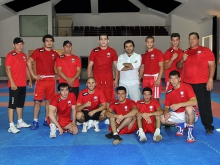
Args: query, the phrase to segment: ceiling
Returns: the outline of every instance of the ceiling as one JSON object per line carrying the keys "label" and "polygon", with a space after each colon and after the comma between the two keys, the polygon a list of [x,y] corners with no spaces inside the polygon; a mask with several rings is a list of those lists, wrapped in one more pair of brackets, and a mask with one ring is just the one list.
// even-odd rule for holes
{"label": "ceiling", "polygon": [[86,13],[90,13],[96,15],[103,13],[127,13],[125,12],[134,13],[147,14],[156,15],[160,17],[165,18],[170,14],[172,14],[195,22],[200,23],[205,20],[214,17],[212,16],[220,15],[220,0],[0,0],[0,21],[14,15],[18,12],[35,6],[46,2],[50,2],[52,3],[57,14],[63,14]]}

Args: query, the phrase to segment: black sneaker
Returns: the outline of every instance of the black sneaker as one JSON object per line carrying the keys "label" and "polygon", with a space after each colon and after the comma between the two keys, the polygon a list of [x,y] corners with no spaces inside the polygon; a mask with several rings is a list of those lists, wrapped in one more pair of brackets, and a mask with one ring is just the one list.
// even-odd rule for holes
{"label": "black sneaker", "polygon": [[114,139],[113,144],[116,145],[117,145],[122,142],[123,139],[118,135],[113,135]]}
{"label": "black sneaker", "polygon": [[110,133],[105,135],[105,137],[109,139],[113,139],[114,138],[113,133],[114,132],[110,132]]}
{"label": "black sneaker", "polygon": [[206,134],[210,135],[213,134],[213,130],[207,129],[206,130]]}
{"label": "black sneaker", "polygon": [[164,129],[166,130],[170,130],[170,126],[168,125],[164,125]]}

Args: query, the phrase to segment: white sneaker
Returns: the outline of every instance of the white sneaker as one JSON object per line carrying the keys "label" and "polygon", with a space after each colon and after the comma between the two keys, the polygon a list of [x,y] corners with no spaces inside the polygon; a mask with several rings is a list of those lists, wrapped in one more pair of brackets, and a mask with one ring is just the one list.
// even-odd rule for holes
{"label": "white sneaker", "polygon": [[82,123],[81,123],[77,121],[76,120],[76,125],[79,125],[77,126],[84,124]]}
{"label": "white sneaker", "polygon": [[87,127],[88,125],[87,129],[89,129],[94,126],[93,123],[94,121],[93,120],[89,120],[88,122],[87,120]]}
{"label": "white sneaker", "polygon": [[155,131],[153,138],[154,141],[157,142],[161,141],[162,140],[162,136],[160,134],[160,129],[158,127]]}
{"label": "white sneaker", "polygon": [[99,121],[95,120],[93,121],[94,131],[96,132],[100,132],[99,125]]}
{"label": "white sneaker", "polygon": [[56,136],[56,128],[55,124],[50,124],[50,138],[55,138]]}
{"label": "white sneaker", "polygon": [[27,128],[31,126],[31,124],[28,124],[23,121],[21,123],[17,123],[16,127],[19,128]]}
{"label": "white sneaker", "polygon": [[20,132],[20,130],[19,130],[14,126],[16,125],[14,125],[10,126],[10,128],[8,130],[8,132],[15,133],[13,134]]}
{"label": "white sneaker", "polygon": [[147,138],[144,132],[143,131],[139,131],[138,129],[137,133],[140,138],[139,141],[143,142],[147,140]]}
{"label": "white sneaker", "polygon": [[87,128],[88,124],[89,123],[85,122],[84,121],[83,126],[82,132],[87,132]]}
{"label": "white sneaker", "polygon": [[103,122],[107,125],[111,124],[110,123],[109,119],[107,119]]}

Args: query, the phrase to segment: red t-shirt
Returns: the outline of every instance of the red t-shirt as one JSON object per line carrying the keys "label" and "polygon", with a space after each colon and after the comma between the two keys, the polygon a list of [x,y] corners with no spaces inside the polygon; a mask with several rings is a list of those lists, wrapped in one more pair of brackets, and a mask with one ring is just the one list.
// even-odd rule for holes
{"label": "red t-shirt", "polygon": [[161,50],[154,48],[153,50],[149,52],[147,50],[146,52],[142,54],[142,63],[140,63],[144,65],[144,74],[155,74],[159,73],[160,69],[159,64],[159,62],[163,62],[164,60],[163,54]]}
{"label": "red t-shirt", "polygon": [[[27,80],[26,75],[27,63],[26,65],[27,59],[27,55],[22,52],[18,53],[13,50],[7,54],[5,62],[5,66],[9,66],[11,67],[10,71],[14,82],[17,87],[21,87],[26,86]],[[8,87],[11,87],[11,83],[9,79],[8,80]]]}
{"label": "red t-shirt", "polygon": [[118,102],[118,100],[110,104],[109,108],[113,110],[115,113],[116,114],[121,115],[125,115],[131,111],[134,106],[136,106],[135,102],[132,100],[128,99],[127,98],[125,103],[122,103]]}
{"label": "red t-shirt", "polygon": [[184,82],[192,84],[205,83],[207,83],[209,75],[209,70],[208,61],[215,61],[215,58],[213,53],[209,48],[201,46],[197,47],[199,48],[193,49],[189,49],[185,51],[182,55],[183,57],[183,54],[187,54],[188,56],[186,60],[183,64],[184,66],[183,65]]}
{"label": "red t-shirt", "polygon": [[85,107],[84,110],[88,110],[90,111],[96,109],[101,105],[99,104],[102,104],[106,102],[106,99],[104,95],[103,91],[96,88],[93,94],[89,94],[88,91],[87,87],[86,89],[83,90],[79,92],[78,98],[77,101],[77,105],[78,103],[82,105],[87,103],[89,101],[91,102],[91,106],[89,107]]}
{"label": "red t-shirt", "polygon": [[149,113],[154,112],[159,108],[161,107],[159,102],[156,100],[153,99],[149,102],[151,103],[145,103],[144,100],[141,100],[137,101],[137,102],[136,104],[138,108],[141,113]]}
{"label": "red t-shirt", "polygon": [[59,55],[56,51],[52,50],[51,51],[47,51],[43,48],[38,48],[32,53],[31,58],[33,58],[35,62],[36,60],[36,70],[38,75],[53,75],[55,74],[54,67],[56,59],[60,56]]}
{"label": "red t-shirt", "polygon": [[118,57],[116,52],[113,48],[109,47],[106,48],[108,49],[102,49],[99,47],[95,47],[91,52],[89,58],[89,60],[94,62],[93,67],[93,73],[94,75],[97,74],[110,73],[108,72],[112,73],[112,68],[113,62],[118,60]]}
{"label": "red t-shirt", "polygon": [[164,54],[164,61],[169,61],[175,52],[176,54],[177,52],[178,56],[172,63],[171,67],[169,69],[165,69],[165,82],[168,82],[169,80],[169,74],[172,70],[176,70],[179,71],[181,79],[183,79],[182,73],[182,69],[178,69],[176,66],[176,64],[181,58],[181,54],[183,51],[183,50],[179,48],[178,50],[174,50],[171,46]]}
{"label": "red t-shirt", "polygon": [[[57,68],[60,67],[62,68],[62,72],[68,77],[70,78],[74,77],[74,76],[77,72],[77,68],[81,68],[81,61],[79,57],[75,55],[71,54],[70,56],[63,55],[58,58],[56,62],[56,66]],[[79,78],[75,79],[74,83],[73,83],[72,87],[79,87],[79,79],[77,79]],[[66,82],[67,84],[66,80],[65,80],[61,77],[60,76],[59,83]]]}
{"label": "red t-shirt", "polygon": [[[166,94],[164,106],[169,106],[169,108],[172,104],[176,104],[184,102],[189,101],[191,98],[196,97],[196,96],[191,86],[188,84],[180,82],[180,87],[177,89],[173,89],[173,88],[166,92]],[[177,110],[174,112],[181,113],[179,112],[183,112],[185,111],[185,107],[182,107]],[[195,106],[194,108],[196,108]]]}
{"label": "red t-shirt", "polygon": [[64,100],[60,98],[60,94],[56,94],[53,98],[50,103],[50,105],[55,106],[57,109],[57,113],[59,121],[61,117],[63,121],[63,118],[70,119],[71,117],[72,106],[75,105],[76,105],[76,98],[74,94],[73,93],[69,93],[68,96],[68,98]]}

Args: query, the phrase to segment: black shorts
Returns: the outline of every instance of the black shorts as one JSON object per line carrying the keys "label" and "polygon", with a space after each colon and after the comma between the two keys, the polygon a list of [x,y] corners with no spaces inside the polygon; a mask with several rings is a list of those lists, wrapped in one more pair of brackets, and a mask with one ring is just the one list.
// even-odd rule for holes
{"label": "black shorts", "polygon": [[77,100],[79,92],[79,87],[70,87],[70,88],[69,92],[74,93],[76,97],[76,101]]}
{"label": "black shorts", "polygon": [[85,122],[87,122],[89,120],[99,120],[100,115],[102,111],[96,112],[93,116],[89,116],[88,113],[91,111],[86,110],[82,110],[83,113],[85,117]]}
{"label": "black shorts", "polygon": [[23,108],[24,106],[25,99],[26,95],[26,86],[24,87],[17,87],[17,89],[15,90],[11,90],[11,86],[9,89],[9,103],[8,108],[14,109],[19,108]]}

